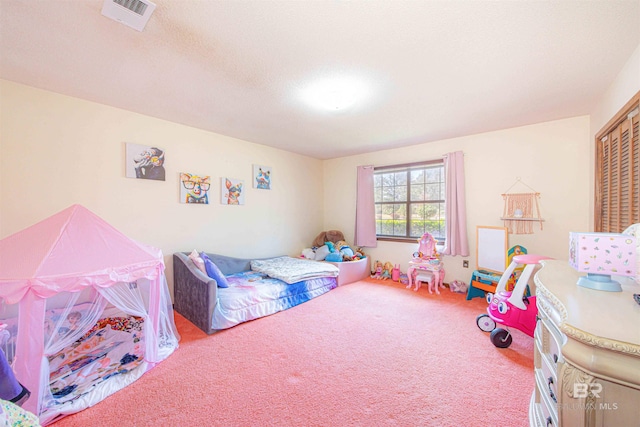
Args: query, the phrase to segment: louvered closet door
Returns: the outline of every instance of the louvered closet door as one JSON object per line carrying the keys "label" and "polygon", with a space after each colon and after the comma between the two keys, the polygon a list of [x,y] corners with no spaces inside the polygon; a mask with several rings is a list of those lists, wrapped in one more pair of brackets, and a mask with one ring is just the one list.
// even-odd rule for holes
{"label": "louvered closet door", "polygon": [[638,114],[638,103],[639,93],[621,113],[621,118],[613,123],[613,129],[598,136],[596,157],[597,161],[596,178],[596,218],[595,231],[620,233],[631,224],[640,222],[640,114]]}

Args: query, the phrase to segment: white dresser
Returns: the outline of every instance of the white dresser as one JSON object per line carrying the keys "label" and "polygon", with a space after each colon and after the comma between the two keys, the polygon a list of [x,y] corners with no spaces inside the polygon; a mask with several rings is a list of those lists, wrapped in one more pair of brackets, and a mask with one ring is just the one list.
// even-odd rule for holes
{"label": "white dresser", "polygon": [[535,332],[535,354],[534,358],[535,388],[530,404],[529,415],[531,426],[596,427],[640,427],[640,306],[633,299],[633,293],[640,293],[640,285],[629,279],[622,278],[623,292],[605,292],[578,287],[576,283],[581,274],[569,266],[566,260],[541,261],[543,266],[535,276],[539,320]]}

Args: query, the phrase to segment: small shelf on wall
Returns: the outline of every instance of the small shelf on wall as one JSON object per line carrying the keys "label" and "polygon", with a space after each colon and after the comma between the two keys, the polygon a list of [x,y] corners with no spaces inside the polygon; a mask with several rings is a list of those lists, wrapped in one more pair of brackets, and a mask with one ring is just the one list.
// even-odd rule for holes
{"label": "small shelf on wall", "polygon": [[[538,200],[540,197],[540,193],[521,181],[520,177],[517,177],[515,182],[502,196],[504,200],[504,210],[503,215],[500,219],[504,222],[504,226],[508,228],[509,232],[513,234],[533,234],[533,226],[532,222],[539,222],[541,231],[544,220],[541,218]],[[511,190],[518,184],[527,188],[522,192],[515,192]]]}
{"label": "small shelf on wall", "polygon": [[535,221],[544,222],[544,219],[540,218],[533,218],[513,217],[502,217],[499,219],[503,220],[520,221]]}
{"label": "small shelf on wall", "polygon": [[545,220],[541,218],[519,217],[502,217],[500,218],[503,222],[504,226],[508,228],[509,232],[513,234],[533,234],[533,226],[532,222],[537,222],[540,224],[540,228],[542,231],[542,224]]}

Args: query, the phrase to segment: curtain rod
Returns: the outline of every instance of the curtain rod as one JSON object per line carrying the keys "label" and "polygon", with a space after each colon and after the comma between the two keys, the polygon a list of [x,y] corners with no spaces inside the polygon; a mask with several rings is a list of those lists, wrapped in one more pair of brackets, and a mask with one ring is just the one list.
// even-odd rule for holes
{"label": "curtain rod", "polygon": [[432,159],[430,160],[401,164],[397,164],[382,166],[375,166],[374,169],[377,170],[391,169],[404,168],[408,168],[433,164],[443,163],[443,159]]}

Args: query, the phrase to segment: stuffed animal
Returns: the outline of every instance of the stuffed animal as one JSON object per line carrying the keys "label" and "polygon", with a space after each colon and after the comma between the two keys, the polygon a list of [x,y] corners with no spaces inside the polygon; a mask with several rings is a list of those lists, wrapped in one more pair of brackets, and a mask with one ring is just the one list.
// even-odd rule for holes
{"label": "stuffed animal", "polygon": [[330,253],[330,251],[326,244],[321,246],[315,249],[315,260],[319,260],[320,261],[325,260],[326,256]]}
{"label": "stuffed animal", "polygon": [[335,230],[331,230],[327,231],[322,231],[314,240],[311,247],[319,247],[325,244],[325,242],[330,242],[335,243],[339,241],[344,241],[345,239],[344,235],[341,231]]}
{"label": "stuffed animal", "polygon": [[306,248],[302,250],[301,256],[304,258],[314,260],[316,255],[315,251],[311,248]]}
{"label": "stuffed animal", "polygon": [[338,251],[342,254],[343,258],[343,260],[348,261],[352,260],[354,255],[354,252],[347,243],[347,242],[343,240],[339,240],[341,241],[336,242],[335,246]]}
{"label": "stuffed animal", "polygon": [[[354,251],[344,239],[343,233],[334,229],[329,231],[320,233],[313,242],[313,247],[302,250],[302,256],[309,259],[324,260],[334,262],[359,260],[367,257],[361,247]],[[319,241],[323,236],[326,240]]]}
{"label": "stuffed animal", "polygon": [[360,246],[354,253],[354,257],[353,255],[352,260],[359,260],[367,257],[366,256],[364,253],[363,249]]}
{"label": "stuffed animal", "polygon": [[325,242],[325,244],[328,248],[330,252],[330,253],[326,255],[325,260],[325,261],[336,262],[342,262],[343,260],[343,256],[333,242],[327,241],[329,242]]}

